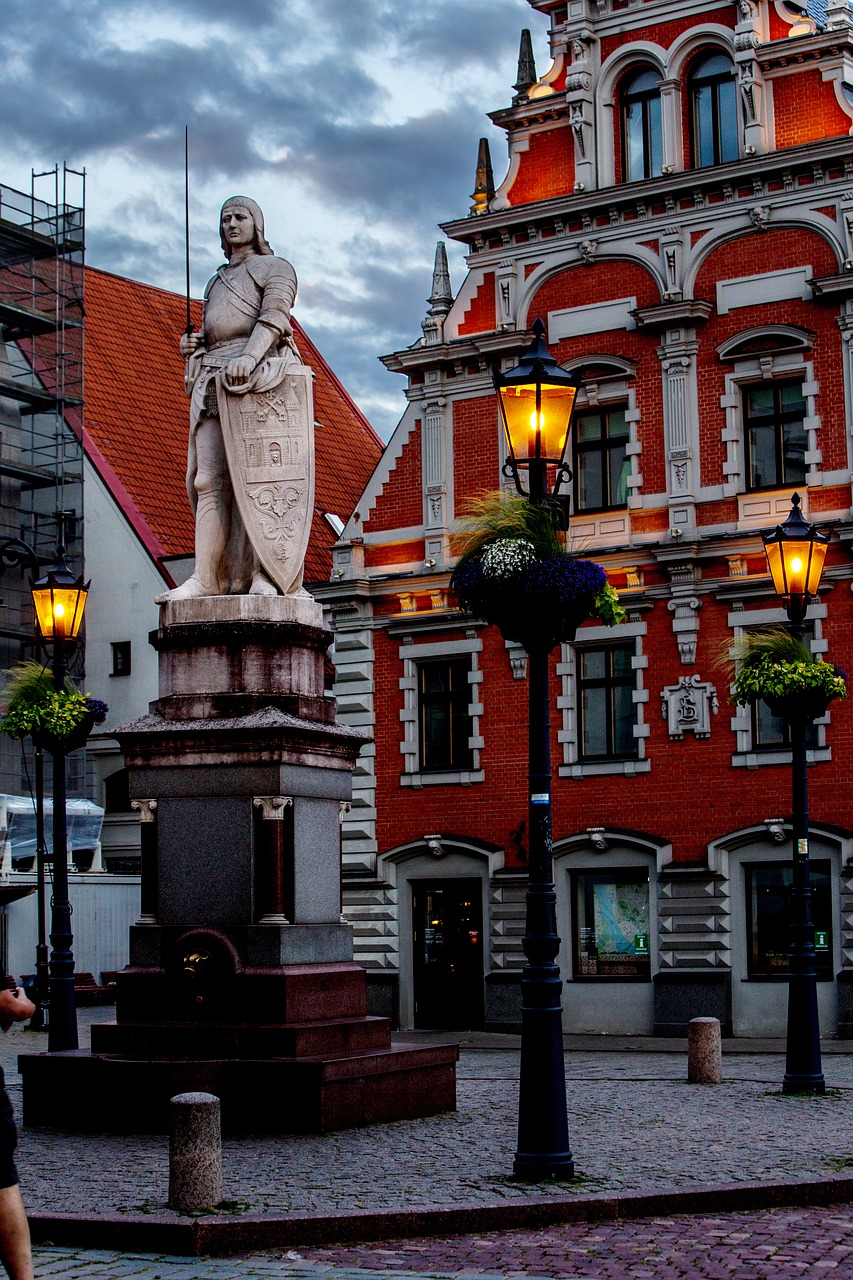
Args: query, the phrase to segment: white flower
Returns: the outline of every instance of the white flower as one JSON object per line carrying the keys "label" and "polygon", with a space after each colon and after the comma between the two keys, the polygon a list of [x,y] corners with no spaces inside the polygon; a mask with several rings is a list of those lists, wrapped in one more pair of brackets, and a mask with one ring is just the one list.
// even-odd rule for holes
{"label": "white flower", "polygon": [[481,564],[485,575],[490,578],[508,578],[518,574],[536,559],[535,546],[527,539],[514,538],[499,540],[489,543],[484,550],[481,557]]}

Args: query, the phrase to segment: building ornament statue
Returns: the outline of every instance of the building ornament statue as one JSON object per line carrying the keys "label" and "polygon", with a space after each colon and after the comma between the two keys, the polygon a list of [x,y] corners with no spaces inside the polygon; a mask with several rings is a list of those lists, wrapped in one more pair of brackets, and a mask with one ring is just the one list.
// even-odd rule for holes
{"label": "building ornament statue", "polygon": [[206,286],[200,331],[182,336],[180,349],[186,360],[186,388],[191,400],[187,487],[195,518],[195,569],[188,581],[157,598],[158,602],[230,594],[293,595],[301,592],[304,559],[311,527],[314,483],[312,371],[302,363],[293,338],[290,315],[297,291],[297,277],[290,262],[275,256],[265,237],[263,214],[256,202],[242,195],[226,199],[220,214],[220,238],[227,260]]}

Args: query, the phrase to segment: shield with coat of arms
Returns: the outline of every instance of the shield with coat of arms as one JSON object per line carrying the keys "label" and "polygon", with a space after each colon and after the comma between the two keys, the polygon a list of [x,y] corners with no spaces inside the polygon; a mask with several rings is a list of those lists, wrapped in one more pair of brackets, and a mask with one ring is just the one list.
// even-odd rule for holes
{"label": "shield with coat of arms", "polygon": [[231,394],[218,385],[218,399],[223,437],[235,500],[253,548],[264,572],[285,596],[299,590],[311,526],[314,505],[313,374],[309,367],[295,362],[287,364],[282,380],[269,390],[251,390],[243,394]]}

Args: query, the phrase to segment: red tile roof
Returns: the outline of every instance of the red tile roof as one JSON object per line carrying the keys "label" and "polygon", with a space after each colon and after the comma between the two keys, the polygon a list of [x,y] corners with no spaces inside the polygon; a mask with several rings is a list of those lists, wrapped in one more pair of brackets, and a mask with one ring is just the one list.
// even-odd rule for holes
{"label": "red tile roof", "polygon": [[[183,391],[183,363],[177,347],[186,322],[186,302],[182,296],[92,268],[86,268],[84,445],[87,454],[152,558],[193,554],[193,522],[185,487],[189,403]],[[315,439],[316,484],[313,529],[306,562],[306,582],[328,580],[331,566],[330,547],[336,538],[323,518],[324,511],[349,518],[382,452],[382,442],[299,324],[293,323],[302,358],[315,370],[315,417],[319,425]],[[200,303],[191,304],[194,324],[200,323]]]}

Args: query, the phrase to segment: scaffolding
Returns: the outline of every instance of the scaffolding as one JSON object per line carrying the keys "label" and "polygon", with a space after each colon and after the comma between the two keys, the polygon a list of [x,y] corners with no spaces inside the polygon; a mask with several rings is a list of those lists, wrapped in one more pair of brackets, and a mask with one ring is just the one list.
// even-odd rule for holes
{"label": "scaffolding", "polygon": [[[32,547],[42,565],[53,561],[59,540],[66,545],[70,566],[83,569],[83,369],[85,173],[63,166],[32,175],[29,194],[0,184],[0,539],[21,538]],[[28,571],[6,567],[0,578],[0,670],[33,651],[32,605],[27,583]],[[20,769],[0,746],[0,791],[16,792],[20,786]]]}

